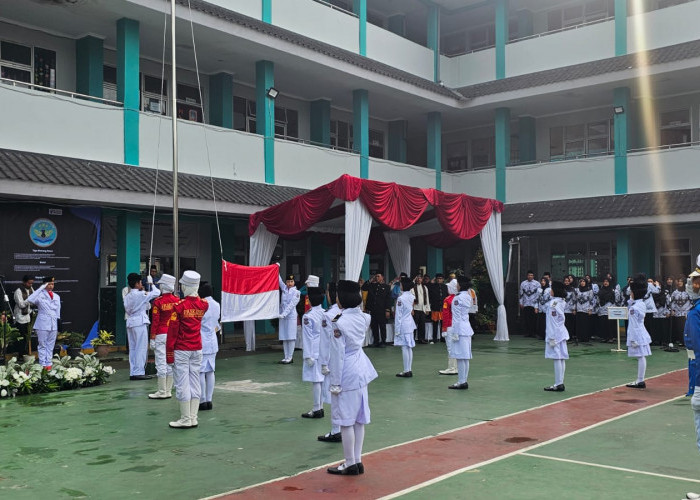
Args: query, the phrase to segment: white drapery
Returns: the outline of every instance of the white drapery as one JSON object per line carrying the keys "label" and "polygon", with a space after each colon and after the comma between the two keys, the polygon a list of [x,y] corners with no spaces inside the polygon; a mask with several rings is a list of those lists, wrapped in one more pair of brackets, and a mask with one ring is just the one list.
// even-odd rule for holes
{"label": "white drapery", "polygon": [[356,281],[359,279],[363,263],[373,219],[371,215],[358,198],[356,201],[345,201],[346,210],[345,227],[345,280]]}
{"label": "white drapery", "polygon": [[497,311],[497,332],[494,341],[509,341],[506,311],[504,304],[504,286],[502,260],[501,214],[493,211],[487,223],[481,231],[481,239],[485,262],[495,296],[499,304]]}
{"label": "white drapery", "polygon": [[408,233],[404,231],[403,232],[385,231],[384,236],[387,243],[388,249],[392,263],[397,275],[403,272],[409,275],[410,268],[411,254],[410,241]]}
{"label": "white drapery", "polygon": [[[264,224],[260,224],[255,232],[250,238],[250,266],[263,266],[268,265],[273,254],[278,238],[278,236],[268,231]],[[246,346],[246,351],[255,351],[255,321],[244,321],[244,335]]]}

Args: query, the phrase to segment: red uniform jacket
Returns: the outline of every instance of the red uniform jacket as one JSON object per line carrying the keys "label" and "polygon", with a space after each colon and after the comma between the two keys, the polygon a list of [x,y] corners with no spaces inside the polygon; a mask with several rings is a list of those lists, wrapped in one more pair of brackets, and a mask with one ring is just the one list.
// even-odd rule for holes
{"label": "red uniform jacket", "polygon": [[449,295],[443,302],[441,331],[445,333],[448,327],[452,326],[452,318],[451,305],[455,295]]}
{"label": "red uniform jacket", "polygon": [[200,298],[195,296],[189,296],[174,305],[168,326],[168,334],[166,344],[166,359],[167,363],[174,363],[174,350],[189,351],[196,351],[202,349],[201,333],[201,324],[202,318],[209,306],[206,300]]}
{"label": "red uniform jacket", "polygon": [[166,293],[155,299],[153,303],[151,322],[150,338],[154,340],[157,334],[167,334],[168,330],[168,322],[169,322],[173,307],[180,299],[171,293]]}

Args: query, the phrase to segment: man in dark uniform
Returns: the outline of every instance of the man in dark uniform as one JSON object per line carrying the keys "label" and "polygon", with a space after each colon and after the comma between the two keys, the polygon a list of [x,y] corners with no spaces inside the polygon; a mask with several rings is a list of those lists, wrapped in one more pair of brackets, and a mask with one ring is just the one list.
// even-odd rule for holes
{"label": "man in dark uniform", "polygon": [[392,302],[391,293],[391,287],[385,283],[382,273],[378,273],[362,285],[362,290],[367,292],[366,311],[371,315],[371,328],[374,340],[373,347],[386,346],[386,320],[390,318]]}
{"label": "man in dark uniform", "polygon": [[435,282],[428,285],[429,298],[431,309],[431,319],[434,325],[434,333],[436,342],[440,340],[442,313],[443,304],[448,295],[447,286],[444,281],[444,275],[438,272],[435,276]]}

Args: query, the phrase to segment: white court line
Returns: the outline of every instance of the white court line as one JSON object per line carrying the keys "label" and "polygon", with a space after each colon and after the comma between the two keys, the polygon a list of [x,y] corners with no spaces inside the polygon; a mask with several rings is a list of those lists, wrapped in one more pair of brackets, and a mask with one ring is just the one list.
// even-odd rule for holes
{"label": "white court line", "polygon": [[556,461],[571,463],[579,465],[583,465],[600,468],[645,475],[684,481],[698,483],[700,483],[700,480],[681,477],[637,470],[619,467],[574,460],[542,455],[529,453],[521,453],[521,455],[531,457]]}
{"label": "white court line", "polygon": [[412,492],[437,483],[462,473],[488,465],[517,455],[524,454],[528,451],[562,440],[612,422],[635,414],[685,397],[686,396],[682,395],[670,399],[611,418],[571,432],[541,443],[535,444],[516,451],[512,452],[475,464],[462,468],[394,493],[380,498],[379,500],[389,500]]}
{"label": "white court line", "polygon": [[[435,434],[403,442],[368,452],[362,454],[365,456],[406,445],[414,443],[477,426],[482,425],[539,409],[544,408],[568,401],[624,387],[626,386],[622,384],[612,387],[598,390],[549,403],[504,415],[448,430]],[[323,468],[335,465],[343,461],[341,458],[330,463],[307,469],[291,475],[280,477],[210,496],[201,498],[201,500],[211,500],[275,482],[283,480]],[[437,480],[442,480],[453,475],[496,461],[507,458],[526,450],[533,449],[541,445],[533,445],[533,446],[495,458],[485,462],[456,471],[447,475],[441,476]],[[647,381],[663,376],[686,370],[686,368],[674,370],[651,377],[646,378]],[[672,401],[685,396],[679,396],[668,401]],[[628,415],[644,409],[641,409],[624,415]],[[393,496],[382,497],[385,498],[393,498]],[[427,486],[429,482],[421,484]],[[667,402],[665,401],[657,404],[663,404]],[[410,489],[403,492],[414,491]]]}

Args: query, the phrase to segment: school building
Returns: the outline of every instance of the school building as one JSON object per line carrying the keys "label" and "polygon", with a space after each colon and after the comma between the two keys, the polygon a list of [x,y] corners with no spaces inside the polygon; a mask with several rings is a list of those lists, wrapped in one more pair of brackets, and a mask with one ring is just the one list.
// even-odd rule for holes
{"label": "school building", "polygon": [[[517,266],[510,279],[517,282],[526,271],[601,275],[609,270],[621,279],[636,270],[652,274],[687,273],[700,249],[700,184],[694,175],[700,163],[700,31],[700,0],[176,0],[176,82],[172,81],[170,3],[162,0],[0,0],[0,196],[3,238],[1,271],[11,289],[22,274],[54,275],[65,284],[64,303],[72,302],[76,311],[94,311],[95,320],[124,337],[122,290],[127,272],[147,269],[149,254],[160,272],[172,272],[172,116],[178,116],[180,268],[194,268],[215,285],[220,279],[220,259],[248,263],[248,215],[333,180],[342,174],[503,200],[504,261],[511,245]],[[280,243],[275,253],[286,272],[321,275],[325,281],[343,276],[342,240],[314,236]],[[426,266],[428,273],[468,267],[479,240],[443,250],[413,238],[413,267]],[[393,273],[387,253],[367,255],[365,270]],[[176,110],[168,98],[176,88]]]}

